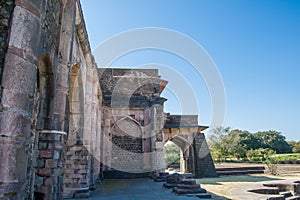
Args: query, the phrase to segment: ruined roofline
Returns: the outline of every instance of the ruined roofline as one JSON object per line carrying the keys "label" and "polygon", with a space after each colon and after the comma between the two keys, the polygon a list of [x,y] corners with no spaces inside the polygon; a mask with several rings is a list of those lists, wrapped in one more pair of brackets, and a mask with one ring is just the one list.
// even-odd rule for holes
{"label": "ruined roofline", "polygon": [[205,126],[201,125],[198,124],[198,115],[172,115],[168,113],[166,115],[166,122],[164,128],[194,128],[198,127],[199,130],[202,131],[208,128],[209,128],[209,126]]}
{"label": "ruined roofline", "polygon": [[93,67],[97,69],[97,64],[92,53],[91,49],[88,35],[87,30],[81,5],[80,0],[75,0],[76,2],[76,14],[75,19],[76,17],[75,24],[76,34],[79,40],[80,46],[87,63],[91,65]]}
{"label": "ruined roofline", "polygon": [[209,128],[209,126],[198,125],[194,126],[196,125],[183,125],[185,124],[181,125],[181,124],[179,125],[176,124],[172,125],[166,125],[165,124],[164,129],[170,129],[177,128],[175,129],[179,128],[177,129],[184,128],[198,128],[199,133],[200,132],[205,130]]}
{"label": "ruined roofline", "polygon": [[[132,68],[134,69],[126,68],[98,68],[97,70],[99,79],[100,86],[101,86],[103,95],[109,97],[113,93],[120,95],[133,95],[150,96],[154,95],[155,96],[160,96],[162,92],[165,88],[168,82],[160,77],[158,74],[158,69],[140,69]],[[126,87],[127,85],[131,85],[131,87]],[[134,94],[131,93],[134,88]]]}
{"label": "ruined roofline", "polygon": [[142,68],[118,68],[112,67],[106,68],[102,67],[104,68],[99,68],[97,69],[100,75],[101,74],[105,72],[111,71],[111,74],[115,77],[121,76],[126,74],[127,73],[131,71],[135,71],[143,73],[148,76],[151,77],[161,78],[161,77],[158,72],[158,69],[154,68],[140,69]]}

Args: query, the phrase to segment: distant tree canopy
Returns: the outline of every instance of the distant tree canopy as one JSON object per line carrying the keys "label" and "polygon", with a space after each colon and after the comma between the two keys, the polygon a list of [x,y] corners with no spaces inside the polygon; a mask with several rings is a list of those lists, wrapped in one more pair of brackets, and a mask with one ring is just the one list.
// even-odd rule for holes
{"label": "distant tree canopy", "polygon": [[271,131],[268,131],[258,132],[253,135],[261,142],[261,148],[268,148],[273,150],[277,153],[290,153],[292,152],[292,148],[287,142],[285,136],[281,135],[281,133],[276,131],[270,130]]}
{"label": "distant tree canopy", "polygon": [[217,159],[221,160],[227,157],[234,157],[238,159],[243,158],[249,157],[249,155],[258,155],[260,151],[262,155],[268,155],[271,153],[286,153],[297,152],[300,150],[300,142],[298,143],[294,142],[289,144],[284,136],[279,132],[271,130],[267,131],[261,131],[253,134],[245,130],[241,130],[237,129],[232,130],[228,127],[219,127],[213,130],[209,138],[209,146],[211,150],[213,157]]}
{"label": "distant tree canopy", "polygon": [[171,164],[178,163],[176,164],[180,163],[180,151],[179,147],[178,147],[174,144],[169,144],[164,147],[164,155],[165,161],[167,166]]}
{"label": "distant tree canopy", "polygon": [[300,141],[296,142],[295,141],[291,141],[287,143],[292,147],[292,152],[295,153],[300,153]]}

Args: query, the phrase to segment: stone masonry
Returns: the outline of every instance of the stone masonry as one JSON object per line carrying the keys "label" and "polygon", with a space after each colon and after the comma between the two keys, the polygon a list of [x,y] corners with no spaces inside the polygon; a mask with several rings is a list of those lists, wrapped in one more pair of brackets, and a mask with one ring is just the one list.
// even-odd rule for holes
{"label": "stone masonry", "polygon": [[182,146],[182,171],[190,171],[199,176],[213,176],[215,172],[202,130],[208,127],[198,126],[198,121],[193,117],[192,124],[187,123],[180,126],[175,119],[184,119],[184,116],[171,117],[164,113],[163,104],[167,100],[160,96],[167,84],[159,75],[157,69],[98,69],[91,51],[85,24],[79,0],[1,0],[0,5],[0,78],[1,85],[0,94],[0,199],[7,200],[37,199],[58,200],[66,198],[88,197],[91,190],[95,189],[95,184],[105,178],[147,176],[151,172],[156,172],[164,170],[163,149],[164,143],[170,140]]}

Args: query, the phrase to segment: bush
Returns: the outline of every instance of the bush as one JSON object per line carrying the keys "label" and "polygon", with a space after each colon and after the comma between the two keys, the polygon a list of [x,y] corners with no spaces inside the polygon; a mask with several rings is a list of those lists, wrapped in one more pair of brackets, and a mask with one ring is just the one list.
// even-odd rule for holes
{"label": "bush", "polygon": [[277,172],[278,166],[278,161],[276,159],[272,158],[267,158],[265,162],[265,164],[266,164],[269,171],[272,175],[278,175],[278,170]]}
{"label": "bush", "polygon": [[247,151],[246,155],[249,161],[265,161],[269,158],[275,154],[275,151],[274,151],[270,149],[258,148],[260,149],[256,149],[254,150],[252,149]]}

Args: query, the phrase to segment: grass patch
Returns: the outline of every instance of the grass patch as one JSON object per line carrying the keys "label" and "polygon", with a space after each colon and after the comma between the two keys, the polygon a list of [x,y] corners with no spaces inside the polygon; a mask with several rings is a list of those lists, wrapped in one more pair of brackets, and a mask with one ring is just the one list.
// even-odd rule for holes
{"label": "grass patch", "polygon": [[276,154],[272,156],[273,158],[279,161],[279,160],[283,161],[288,160],[296,160],[300,159],[300,153],[294,153],[292,154]]}

